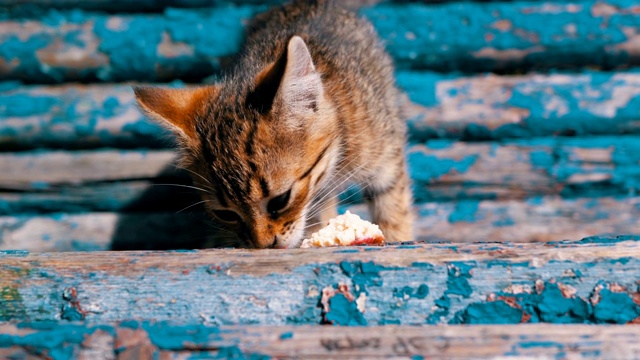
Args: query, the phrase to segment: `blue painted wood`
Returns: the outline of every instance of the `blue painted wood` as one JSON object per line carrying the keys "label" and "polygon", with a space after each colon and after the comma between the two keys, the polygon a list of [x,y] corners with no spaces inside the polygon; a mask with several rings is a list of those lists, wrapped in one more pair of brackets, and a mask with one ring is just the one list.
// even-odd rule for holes
{"label": "blue painted wood", "polygon": [[[608,197],[565,199],[557,197],[538,197],[523,201],[463,200],[452,202],[432,202],[415,205],[414,211],[417,219],[414,230],[415,239],[419,241],[463,243],[488,241],[503,242],[545,242],[607,234],[640,234],[640,197]],[[23,249],[38,252],[116,250],[160,250],[176,248],[187,249],[221,246],[215,240],[217,233],[198,206],[179,212],[177,210],[160,212],[165,201],[170,201],[172,197],[154,199],[145,205],[160,203],[155,210],[147,208],[144,212],[117,213],[113,212],[74,212],[73,203],[63,205],[61,210],[67,213],[25,214],[13,213],[0,217],[0,250]],[[366,219],[371,219],[364,204],[340,206],[341,211],[349,210]]]}
{"label": "blue painted wood", "polygon": [[182,322],[206,322],[218,325],[316,325],[324,321],[339,325],[509,324],[536,323],[624,324],[639,321],[640,305],[637,283],[640,270],[640,239],[636,237],[595,237],[581,241],[550,244],[416,244],[385,247],[334,248],[254,251],[232,250],[115,253],[111,252],[33,254],[18,251],[0,252],[0,320],[11,321],[84,320],[95,322],[119,321],[134,318],[140,320],[178,320]]}
{"label": "blue painted wood", "polygon": [[409,132],[412,140],[421,141],[433,138],[445,138],[469,140],[493,140],[561,135],[576,136],[629,134],[637,133],[640,128],[640,72],[614,72],[608,73],[584,71],[579,73],[546,75],[532,74],[521,76],[502,76],[490,75],[463,77],[422,72],[401,72],[396,76],[399,87],[405,91],[414,104],[408,106],[405,112],[408,117]]}
{"label": "blue painted wood", "polygon": [[[504,141],[497,143],[470,143],[443,141],[431,141],[425,144],[412,144],[406,149],[416,202],[437,201],[498,199],[521,199],[538,196],[555,195],[566,197],[626,196],[640,191],[640,137],[623,137],[538,138]],[[45,202],[41,205],[51,211],[70,210],[65,204],[78,210],[121,210],[133,206],[141,209],[134,201],[154,193],[169,195],[169,190],[154,184],[189,184],[185,173],[174,167],[175,154],[168,150],[125,150],[70,151],[44,152],[40,151],[0,154],[0,188],[15,191],[0,199],[0,214],[37,210],[38,198]],[[175,199],[188,190],[177,186],[175,195],[168,199]],[[359,196],[350,191],[344,197],[359,201]]]}
{"label": "blue painted wood", "polygon": [[103,147],[134,148],[138,147],[163,148],[173,146],[173,141],[168,132],[142,115],[136,106],[131,86],[127,85],[66,85],[57,87],[45,86],[24,86],[18,83],[6,82],[0,85],[0,151],[17,150],[40,147],[51,148],[81,149]]}
{"label": "blue painted wood", "polygon": [[[430,69],[441,71],[504,71],[592,66],[608,69],[640,63],[636,43],[640,19],[634,12],[634,0],[612,0],[604,2],[595,0],[569,4],[550,5],[538,3],[456,3],[433,6],[421,4],[383,4],[360,10],[362,14],[370,19],[381,35],[399,68]],[[178,78],[201,79],[219,71],[222,59],[237,52],[242,36],[243,22],[265,7],[240,6],[201,10],[167,9],[163,14],[110,16],[78,11],[68,12],[52,12],[37,20],[7,20],[3,25],[4,31],[0,38],[0,62],[8,64],[0,68],[0,79],[21,79],[31,82],[60,82],[72,80],[95,81],[114,81],[131,80],[162,81]],[[62,55],[73,51],[74,57]]]}
{"label": "blue painted wood", "polygon": [[[8,7],[15,12],[24,13],[36,13],[41,10],[49,8],[64,9],[79,9],[95,11],[124,12],[156,12],[161,11],[167,8],[189,8],[216,7],[233,5],[278,4],[286,3],[286,0],[182,0],[85,0],[81,1],[71,0],[31,0],[27,2],[20,0],[0,0],[0,6]],[[403,3],[412,2],[412,0],[342,0],[339,4],[353,8],[380,3]],[[423,0],[422,3],[428,3],[435,4],[453,2],[452,0]],[[475,1],[484,2],[499,1],[497,0],[464,0],[464,2],[471,2]],[[572,0],[568,2],[576,3],[584,0]],[[567,2],[567,0],[561,0],[557,2]]]}
{"label": "blue painted wood", "polygon": [[[640,132],[640,74],[636,72],[603,73],[589,72],[568,75],[482,76],[466,77],[420,72],[399,72],[397,78],[398,86],[406,91],[412,103],[404,104],[411,138],[414,142],[436,138],[478,140],[557,135],[599,135],[636,134]],[[123,148],[147,147],[162,148],[172,146],[171,136],[154,122],[145,118],[138,110],[129,85],[20,86],[16,83],[5,83],[0,86],[0,150],[23,149],[42,147],[81,149],[109,146]]]}
{"label": "blue painted wood", "polygon": [[637,51],[632,50],[639,34],[640,18],[634,10],[638,4],[634,1],[616,0],[611,2],[546,3],[526,2],[481,4],[477,3],[456,3],[433,7],[414,3],[403,7],[385,4],[361,10],[362,14],[369,18],[385,41],[387,48],[400,68],[429,69],[444,71],[520,71],[591,66],[612,69],[624,64],[631,65],[640,63]]}
{"label": "blue painted wood", "polygon": [[[73,0],[32,0],[28,1],[20,0],[0,0],[0,6],[9,8],[17,13],[37,13],[46,9],[80,9],[94,11],[123,12],[131,13],[134,12],[157,12],[169,8],[190,8],[221,7],[239,5],[283,4],[287,0],[195,0],[85,0],[81,1]],[[351,1],[355,3],[365,1]]]}
{"label": "blue painted wood", "polygon": [[27,358],[34,352],[55,359],[90,358],[110,358],[116,353],[121,360],[149,358],[176,359],[210,358],[214,359],[349,358],[524,358],[591,359],[596,358],[629,359],[636,358],[639,352],[640,328],[636,326],[547,325],[543,324],[514,326],[451,326],[445,327],[425,326],[421,327],[393,326],[368,327],[364,332],[362,328],[319,326],[218,326],[197,323],[127,321],[119,323],[104,323],[96,324],[80,323],[68,324],[59,322],[46,324],[23,323],[0,325],[0,338],[5,343],[0,345],[0,356],[13,359]]}

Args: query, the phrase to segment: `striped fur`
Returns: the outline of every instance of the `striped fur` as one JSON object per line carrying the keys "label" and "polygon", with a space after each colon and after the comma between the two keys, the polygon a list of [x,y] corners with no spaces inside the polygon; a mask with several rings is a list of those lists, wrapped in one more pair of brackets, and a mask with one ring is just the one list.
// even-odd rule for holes
{"label": "striped fur", "polygon": [[182,143],[183,165],[192,172],[195,185],[202,189],[206,207],[216,224],[224,230],[210,245],[239,246],[260,248],[275,247],[297,247],[305,234],[315,230],[336,214],[336,196],[346,184],[357,183],[363,188],[375,222],[379,224],[390,242],[412,240],[411,192],[404,159],[405,125],[399,113],[398,92],[394,84],[392,63],[369,23],[329,2],[298,1],[257,16],[249,27],[244,48],[234,67],[219,84],[194,89],[172,90],[157,88],[135,88],[141,108],[176,132]]}

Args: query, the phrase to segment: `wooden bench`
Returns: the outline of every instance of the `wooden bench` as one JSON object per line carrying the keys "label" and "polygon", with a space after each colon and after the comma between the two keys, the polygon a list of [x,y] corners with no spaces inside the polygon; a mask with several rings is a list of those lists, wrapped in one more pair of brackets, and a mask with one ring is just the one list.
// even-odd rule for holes
{"label": "wooden bench", "polygon": [[[0,358],[200,358],[381,357],[430,358],[509,357],[630,359],[640,357],[640,249],[640,77],[640,7],[630,0],[527,2],[423,2],[350,0],[346,3],[371,20],[397,64],[397,83],[406,95],[402,104],[409,128],[408,160],[416,199],[416,243],[377,248],[262,251],[221,249],[197,250],[208,229],[194,193],[188,189],[189,176],[175,167],[171,137],[136,110],[131,83],[159,83],[178,87],[214,81],[238,49],[246,19],[280,1],[216,0],[129,1],[0,0]],[[348,188],[340,206],[366,216],[358,189]]]}

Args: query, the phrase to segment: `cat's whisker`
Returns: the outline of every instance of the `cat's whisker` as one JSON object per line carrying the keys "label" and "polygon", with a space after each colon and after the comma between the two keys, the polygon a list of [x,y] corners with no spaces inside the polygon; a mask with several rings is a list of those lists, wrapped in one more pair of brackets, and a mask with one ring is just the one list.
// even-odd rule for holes
{"label": "cat's whisker", "polygon": [[[322,201],[315,202],[311,208],[307,217],[312,218],[333,206],[333,204],[326,205],[332,198],[327,198]],[[334,195],[337,199],[341,194],[358,185],[352,184],[347,187],[347,188],[340,192]],[[355,194],[350,195],[349,198],[353,196],[358,193],[353,193]],[[341,200],[339,200],[337,205],[340,205]]]}
{"label": "cat's whisker", "polygon": [[[340,187],[350,180],[363,168],[368,164],[364,162],[355,169],[347,174],[334,189]],[[318,200],[313,200],[313,204],[321,204],[328,199],[331,194],[335,194],[334,196],[339,196],[343,192],[351,188],[351,185],[344,190],[336,194],[333,191],[329,191],[325,194]],[[310,218],[318,214],[318,211],[308,211],[311,215],[307,217]]]}
{"label": "cat's whisker", "polygon": [[[364,162],[350,172],[346,174],[341,175],[341,180],[337,185],[331,184],[330,187],[328,185],[327,188],[333,187],[333,190],[339,188],[354,177],[363,168],[369,163]],[[336,193],[333,191],[328,191],[319,199],[312,199],[312,203],[321,203],[326,200],[329,196]]]}
{"label": "cat's whisker", "polygon": [[[355,192],[343,199],[339,199],[337,206],[341,205],[342,203],[346,203],[348,200],[352,198],[358,194],[359,193]],[[314,213],[313,212],[311,216],[308,216],[311,218],[322,212],[327,209],[334,205],[330,205],[328,206],[323,207],[325,208],[320,209]],[[366,184],[360,188],[363,192],[368,186],[368,184]],[[352,186],[357,186],[354,184],[347,188],[345,191],[349,190]],[[344,192],[344,191],[336,195],[337,196],[338,196]]]}
{"label": "cat's whisker", "polygon": [[319,221],[321,222],[317,222],[310,224],[306,225],[304,229],[305,231],[310,229],[312,227],[320,224],[324,224],[328,222],[325,221]]}
{"label": "cat's whisker", "polygon": [[151,184],[154,186],[172,186],[186,188],[192,189],[196,190],[201,191],[208,194],[213,195],[211,192],[205,189],[199,187],[187,185],[179,184]]}
{"label": "cat's whisker", "polygon": [[176,214],[186,210],[193,207],[207,202],[211,202],[211,200],[204,200],[197,202],[186,207],[176,212]]}
{"label": "cat's whisker", "polygon": [[178,169],[184,170],[189,172],[194,175],[199,177],[207,183],[210,184],[210,181],[200,174],[197,173],[185,167],[175,164],[174,166]]}
{"label": "cat's whisker", "polygon": [[185,167],[180,166],[176,164],[175,166],[176,168],[181,169],[187,171],[192,174],[201,178],[205,183],[206,184],[209,191],[214,192],[213,185],[210,181],[200,174],[197,173]]}
{"label": "cat's whisker", "polygon": [[[324,224],[328,222],[326,221],[322,221],[314,223],[310,224],[307,224],[305,227],[305,231],[309,229],[309,228],[319,224]],[[338,205],[340,205],[340,203],[348,201],[351,198],[357,194],[358,193],[353,193],[346,198],[341,200],[339,200]],[[323,209],[321,209],[318,213],[322,212],[322,211],[327,209],[329,206],[333,206],[331,204]],[[362,187],[362,190],[365,190],[368,185],[366,185]]]}

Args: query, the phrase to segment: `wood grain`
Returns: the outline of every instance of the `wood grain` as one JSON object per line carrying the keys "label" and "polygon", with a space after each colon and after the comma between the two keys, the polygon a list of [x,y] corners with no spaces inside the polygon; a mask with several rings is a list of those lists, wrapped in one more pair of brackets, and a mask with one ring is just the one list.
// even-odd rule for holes
{"label": "wood grain", "polygon": [[[608,197],[569,199],[554,197],[541,197],[523,201],[515,200],[497,201],[493,200],[448,202],[432,202],[415,205],[414,210],[416,215],[415,236],[417,241],[464,243],[486,241],[527,243],[555,241],[607,234],[640,234],[640,201],[639,197]],[[152,199],[145,199],[140,207],[147,208],[145,212],[118,213],[114,212],[73,212],[83,205],[78,201],[65,205],[60,205],[58,209],[66,209],[67,213],[39,214],[29,213],[0,216],[0,250],[21,249],[37,252],[104,250],[160,250],[176,248],[190,249],[216,245],[215,241],[207,242],[208,237],[214,238],[218,232],[204,217],[202,210],[196,206],[178,213],[186,206],[161,213],[159,209],[180,205],[179,192],[167,197],[155,198],[163,193],[153,193]],[[343,207],[365,218],[370,218],[365,205],[349,205]],[[44,201],[33,205],[34,209],[50,211]],[[172,199],[178,202],[171,204]]]}
{"label": "wood grain", "polygon": [[[485,244],[416,244],[385,247],[334,248],[254,251],[246,250],[217,250],[170,252],[141,252],[31,253],[19,251],[0,252],[0,321],[86,320],[97,322],[128,320],[178,320],[182,322],[207,322],[219,325],[310,325],[325,322],[346,325],[379,325],[388,324],[415,325],[436,323],[489,324],[525,323],[529,322],[619,324],[638,321],[640,310],[637,282],[640,271],[640,238],[631,236],[614,238],[598,237],[575,243]],[[323,289],[334,287],[344,283],[340,294],[327,294]],[[323,309],[319,304],[324,295],[329,306]]]}
{"label": "wood grain", "polygon": [[[640,61],[637,42],[640,18],[634,14],[635,1],[631,0],[613,1],[584,1],[550,6],[540,3],[500,2],[478,3],[450,3],[437,6],[416,3],[404,4],[382,4],[362,9],[361,14],[370,19],[381,36],[399,68],[426,69],[441,71],[519,71],[535,69],[597,67],[608,69],[637,65]],[[220,71],[221,65],[228,57],[238,52],[244,28],[243,23],[257,12],[264,10],[265,6],[237,6],[199,10],[170,8],[161,14],[125,15],[107,15],[78,11],[56,12],[51,20],[46,15],[26,20],[10,19],[0,23],[0,78],[40,83],[58,83],[68,81],[116,81],[139,80],[149,81],[200,80]]]}
{"label": "wood grain", "polygon": [[[60,351],[81,358],[115,358],[116,352],[119,359],[147,359],[156,358],[187,359],[193,356],[219,358],[257,358],[302,359],[336,358],[345,359],[406,359],[410,358],[475,359],[513,358],[560,359],[582,359],[603,358],[618,360],[637,358],[640,354],[640,326],[617,327],[574,325],[551,325],[543,324],[514,326],[460,326],[416,327],[399,326],[369,327],[365,332],[360,328],[344,328],[312,326],[230,326],[216,327],[192,323],[185,325],[165,323],[129,322],[121,324],[78,324],[44,328],[30,324],[0,325],[0,333],[4,333],[7,346],[0,348],[0,356],[18,358],[37,353],[44,357]],[[62,330],[83,335],[74,337],[62,335]],[[63,339],[67,341],[44,342],[42,338]],[[170,340],[165,334],[172,334],[174,341]]]}
{"label": "wood grain", "polygon": [[[571,135],[575,136],[637,134],[640,129],[640,74],[632,72],[603,73],[591,72],[569,75],[562,74],[509,76],[479,75],[466,77],[422,72],[407,71],[396,74],[399,87],[407,92],[409,99],[404,105],[411,141],[422,141],[437,138],[473,140],[494,140],[555,135]],[[37,148],[86,149],[106,146],[124,148],[146,147],[151,148],[164,148],[172,146],[171,137],[156,123],[145,118],[137,109],[130,84],[94,84],[88,85],[68,84],[56,86],[21,86],[15,85],[0,89],[0,150]]]}
{"label": "wood grain", "polygon": [[[572,197],[579,196],[632,195],[640,188],[640,154],[637,150],[640,138],[634,136],[606,137],[540,138],[477,143],[442,141],[430,141],[425,144],[412,144],[407,149],[409,169],[417,202],[467,199],[524,199],[532,196],[557,195]],[[43,192],[65,185],[90,185],[97,182],[135,181],[155,181],[184,183],[185,173],[175,168],[175,152],[168,150],[96,150],[92,151],[37,151],[10,153],[0,153],[0,189]],[[145,192],[144,186],[131,191]]]}

